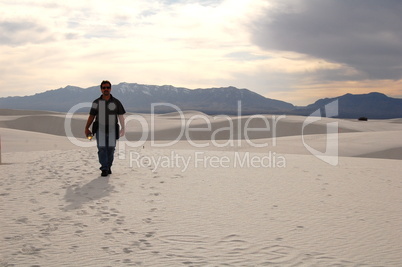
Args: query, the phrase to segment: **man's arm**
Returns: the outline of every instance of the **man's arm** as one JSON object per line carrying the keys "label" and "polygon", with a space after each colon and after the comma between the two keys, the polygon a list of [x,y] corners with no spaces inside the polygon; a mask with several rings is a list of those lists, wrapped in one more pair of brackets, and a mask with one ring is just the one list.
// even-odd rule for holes
{"label": "man's arm", "polygon": [[91,134],[93,133],[89,130],[89,128],[94,120],[95,119],[95,115],[89,115],[85,128],[85,136],[87,136]]}
{"label": "man's arm", "polygon": [[120,133],[120,137],[124,136],[125,134],[125,124],[124,115],[118,115],[118,117],[121,127]]}

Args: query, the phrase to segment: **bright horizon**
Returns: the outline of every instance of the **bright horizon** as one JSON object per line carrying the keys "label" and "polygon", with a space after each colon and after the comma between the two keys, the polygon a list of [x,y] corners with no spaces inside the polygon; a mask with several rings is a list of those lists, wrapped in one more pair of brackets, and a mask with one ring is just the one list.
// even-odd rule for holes
{"label": "bright horizon", "polygon": [[106,78],[116,85],[122,82],[155,85],[170,85],[189,89],[233,86],[240,89],[245,88],[269,98],[281,100],[297,105],[310,104],[320,98],[341,96],[346,93],[359,94],[378,92],[397,98],[402,98],[402,36],[400,31],[402,3],[398,1],[375,1],[357,0],[352,2],[335,0],[302,0],[298,1],[260,0],[239,1],[235,0],[211,1],[206,0],[160,1],[140,1],[117,0],[112,4],[106,1],[97,1],[97,5],[75,0],[64,3],[43,0],[34,2],[26,1],[11,2],[0,1],[2,16],[0,20],[0,44],[2,51],[0,73],[1,97],[30,95],[71,85],[86,88],[97,85]]}

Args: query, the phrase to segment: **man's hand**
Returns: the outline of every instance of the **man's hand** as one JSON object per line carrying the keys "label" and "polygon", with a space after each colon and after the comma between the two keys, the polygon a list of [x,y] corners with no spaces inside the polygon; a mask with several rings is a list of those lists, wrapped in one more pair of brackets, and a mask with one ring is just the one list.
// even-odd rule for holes
{"label": "man's hand", "polygon": [[88,129],[90,128],[86,128],[85,131],[85,135],[86,137],[90,135],[91,134],[93,133]]}
{"label": "man's hand", "polygon": [[125,134],[125,130],[123,127],[120,131],[120,137],[123,137]]}
{"label": "man's hand", "polygon": [[90,125],[91,125],[95,118],[95,116],[93,115],[89,115],[85,128],[85,136],[88,137],[88,135],[92,134],[92,133],[89,129]]}

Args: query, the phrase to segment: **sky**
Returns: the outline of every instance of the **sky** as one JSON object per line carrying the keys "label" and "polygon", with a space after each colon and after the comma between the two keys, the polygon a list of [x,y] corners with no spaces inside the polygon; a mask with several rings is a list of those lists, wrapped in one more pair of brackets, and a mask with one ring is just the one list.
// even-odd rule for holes
{"label": "sky", "polygon": [[190,89],[233,86],[248,89],[269,98],[286,101],[296,105],[307,105],[321,98],[339,96],[347,93],[360,94],[372,92],[381,92],[391,97],[402,98],[402,1],[398,0],[187,0],[72,0],[66,1],[44,0],[0,0],[0,96],[24,96],[72,85],[84,88],[99,85],[102,80],[110,80],[114,85],[123,82],[156,85],[171,85]]}

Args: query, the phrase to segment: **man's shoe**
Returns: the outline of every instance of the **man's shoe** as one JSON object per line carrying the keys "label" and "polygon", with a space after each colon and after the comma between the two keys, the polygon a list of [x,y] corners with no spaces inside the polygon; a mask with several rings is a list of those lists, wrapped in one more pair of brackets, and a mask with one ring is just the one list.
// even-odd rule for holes
{"label": "man's shoe", "polygon": [[106,177],[104,176],[108,176],[109,173],[108,170],[102,170],[101,176]]}
{"label": "man's shoe", "polygon": [[112,174],[111,168],[109,168],[108,173],[108,174]]}

